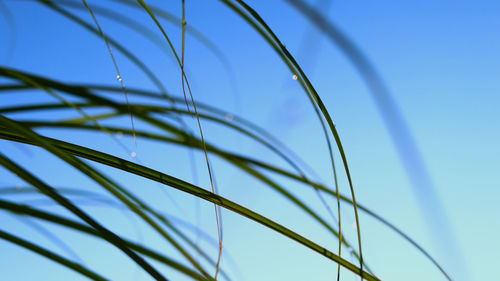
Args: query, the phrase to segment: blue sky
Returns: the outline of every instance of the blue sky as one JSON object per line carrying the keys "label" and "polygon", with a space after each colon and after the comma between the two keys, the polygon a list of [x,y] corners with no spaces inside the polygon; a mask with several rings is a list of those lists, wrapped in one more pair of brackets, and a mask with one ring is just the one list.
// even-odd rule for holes
{"label": "blue sky", "polygon": [[[400,1],[332,1],[330,9],[321,9],[366,55],[382,76],[407,123],[427,168],[454,236],[453,240],[461,258],[437,246],[435,238],[443,229],[429,229],[430,218],[424,215],[379,111],[364,82],[342,52],[313,28],[300,14],[284,1],[249,1],[304,68],[332,116],[341,137],[351,172],[358,201],[402,229],[440,261],[456,280],[484,280],[493,276],[500,246],[497,238],[499,206],[500,130],[500,85],[498,78],[500,71],[499,4],[494,1]],[[187,1],[187,23],[199,30],[222,50],[230,65],[230,70],[193,36],[187,36],[186,66],[195,99],[235,113],[261,126],[285,143],[309,164],[321,180],[331,185],[332,175],[326,146],[319,123],[305,94],[286,66],[258,34],[236,15],[217,1]],[[118,85],[113,65],[102,40],[42,6],[28,1],[4,1],[15,20],[15,44],[12,56],[7,56],[10,44],[0,44],[1,64],[64,81]],[[336,265],[299,245],[230,212],[224,212],[224,245],[229,254],[223,264],[236,280],[333,280],[336,276]],[[212,159],[221,195],[251,208],[335,251],[337,242],[317,224],[267,187],[216,158]],[[416,250],[390,230],[366,215],[361,215],[363,252],[374,273],[384,280],[443,280],[438,271]],[[170,190],[165,193],[159,185],[103,167],[104,172],[142,195],[158,208],[196,224],[216,238],[215,220],[212,205],[197,201],[181,192]],[[51,228],[63,238],[87,264],[114,280],[148,280],[128,259],[109,246],[64,230]],[[103,29],[137,54],[157,74],[172,94],[182,96],[179,69],[172,56],[137,34],[97,15]],[[76,280],[79,276],[15,246],[0,241],[0,270],[8,280]],[[56,186],[74,186],[98,190],[96,185],[39,149],[29,148],[29,153],[19,146],[1,141],[0,150]],[[187,149],[166,145],[123,137],[122,142],[139,156],[141,163],[189,181],[194,181]],[[205,122],[203,128],[207,140],[234,151],[287,166],[259,145],[216,125]],[[87,205],[86,210],[128,237],[139,237],[166,252],[173,250],[143,226],[141,236],[136,233],[136,222],[120,211]],[[138,162],[110,139],[97,134],[46,129],[39,132],[105,151]],[[114,51],[126,86],[155,89],[153,84],[125,57]],[[11,215],[1,213],[2,228],[57,248]],[[327,218],[326,212],[313,192],[297,184],[276,178]],[[41,93],[2,94],[2,106],[39,101],[54,101]],[[157,31],[146,14],[111,2],[89,1],[127,15]],[[352,209],[344,204],[342,218],[347,237],[354,244],[356,239]],[[196,153],[197,185],[210,188],[203,155]],[[180,49],[180,30],[175,25],[164,23],[176,47]],[[21,181],[1,169],[1,186],[19,185]],[[180,16],[180,1],[167,4],[157,1],[166,10]],[[2,17],[0,35],[7,40],[11,30]],[[344,194],[350,193],[342,172],[340,188]],[[344,270],[342,280],[358,280]],[[114,124],[129,125],[129,118],[120,118]],[[171,280],[184,280],[180,276],[167,272]],[[37,118],[41,116],[12,115],[13,118]],[[81,17],[92,20],[85,11],[78,11]],[[56,118],[57,114],[45,114],[42,118]],[[239,273],[230,261],[235,259]],[[315,39],[304,46],[304,39]],[[194,129],[194,120],[186,119]],[[137,127],[148,128],[138,121]],[[335,210],[332,197],[328,201]]]}

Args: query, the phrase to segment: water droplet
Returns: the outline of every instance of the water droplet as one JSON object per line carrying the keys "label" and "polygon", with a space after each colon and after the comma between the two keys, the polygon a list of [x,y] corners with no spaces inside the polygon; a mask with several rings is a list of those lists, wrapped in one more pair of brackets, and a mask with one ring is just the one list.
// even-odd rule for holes
{"label": "water droplet", "polygon": [[292,77],[293,80],[297,80],[298,78],[298,76],[294,74]]}
{"label": "water droplet", "polygon": [[122,77],[119,75],[117,75],[117,80],[121,82],[122,81]]}
{"label": "water droplet", "polygon": [[225,119],[230,122],[231,121],[235,118],[234,117],[233,115],[228,113],[227,115],[226,113]]}
{"label": "water droplet", "polygon": [[137,153],[136,155],[136,152],[132,152],[131,155],[132,157],[136,157]]}

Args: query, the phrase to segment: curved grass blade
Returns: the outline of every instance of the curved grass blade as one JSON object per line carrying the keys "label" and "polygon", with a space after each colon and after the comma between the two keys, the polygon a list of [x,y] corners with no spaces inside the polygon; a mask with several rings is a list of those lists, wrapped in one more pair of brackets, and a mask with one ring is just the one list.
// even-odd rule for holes
{"label": "curved grass blade", "polygon": [[[296,175],[266,163],[246,157],[222,151],[209,146],[207,147],[208,151],[216,154],[225,159],[234,159],[238,161],[243,162],[274,172],[278,174],[314,187],[321,191],[333,196],[336,197],[336,192],[318,183],[315,183],[303,178],[301,175]],[[359,204],[359,208],[366,213],[387,226],[401,236],[415,247],[435,265],[447,279],[451,279],[445,271],[434,258],[406,234],[383,218],[367,208]],[[181,145],[187,145],[196,148],[201,149],[201,146],[194,143],[195,142],[184,141],[176,139],[139,131],[138,136],[156,140],[169,142]],[[27,121],[24,125],[37,127],[40,126],[74,128],[95,130],[94,127],[83,125],[56,123],[32,122]],[[125,129],[108,127],[107,129],[111,131],[117,132],[119,131],[125,134],[133,134]],[[341,200],[352,205],[352,201],[343,195],[339,195]]]}
{"label": "curved grass blade", "polygon": [[405,170],[411,181],[414,193],[419,200],[419,204],[422,212],[430,221],[429,229],[440,229],[441,233],[435,243],[446,252],[452,252],[449,256],[455,258],[460,257],[458,247],[455,241],[454,236],[435,188],[421,153],[404,118],[388,88],[374,66],[363,52],[356,45],[352,40],[330,21],[315,9],[304,1],[300,0],[287,0],[296,10],[308,19],[340,49],[351,62],[368,87],[388,130]]}
{"label": "curved grass blade", "polygon": [[[337,192],[321,184],[309,181],[298,175],[288,172],[277,167],[257,160],[227,152],[208,146],[208,151],[212,152],[229,161],[233,159],[237,161],[246,163],[265,169],[315,188],[330,195],[335,198],[337,196]],[[358,204],[359,209],[388,227],[389,228],[394,231],[418,250],[436,266],[447,279],[452,280],[439,263],[421,246],[401,230],[389,222],[385,219],[361,204]],[[201,146],[193,143],[166,137],[150,133],[138,132],[138,136],[174,143],[180,145],[188,145],[201,150]],[[352,201],[344,195],[340,194],[340,200],[352,205]],[[107,128],[113,131],[120,131],[126,134],[131,134],[131,132],[118,128]],[[353,255],[358,259],[357,253],[354,250]],[[77,128],[77,126],[69,126],[73,128]],[[344,244],[348,247],[350,245]]]}
{"label": "curved grass blade", "polygon": [[[112,167],[164,184],[216,204],[265,226],[301,244],[327,258],[340,264],[345,268],[360,276],[367,280],[380,280],[368,272],[361,272],[360,268],[317,244],[283,226],[255,212],[229,200],[223,197],[181,180],[152,169],[98,151],[49,138],[43,137],[45,141],[51,143],[59,149],[63,150],[73,155],[106,165]],[[2,138],[37,145],[37,143],[18,135],[3,130],[2,134]]]}
{"label": "curved grass blade", "polygon": [[28,241],[4,231],[0,229],[0,239],[7,241],[22,247],[60,264],[66,267],[87,277],[92,280],[101,281],[108,280],[103,277],[81,265],[48,250]]}
{"label": "curved grass blade", "polygon": [[[69,188],[56,188],[62,195],[66,195],[77,198],[71,200],[79,204],[76,205],[82,206],[105,207],[118,209],[118,210],[130,212],[130,209],[125,206],[98,193],[89,191],[83,189]],[[183,219],[178,217],[157,211],[155,211],[169,223],[176,226],[179,226],[192,232],[197,234],[197,236],[205,241],[211,246],[218,250],[218,241],[202,230],[198,226],[194,225]],[[6,195],[41,194],[37,189],[29,187],[0,187],[0,195]],[[33,200],[28,200],[18,201],[19,204],[33,206],[41,206],[58,204],[48,199],[39,200],[35,199]],[[237,264],[235,260],[231,258],[230,252],[225,251],[225,259],[231,262],[234,267],[237,268]],[[198,247],[201,252],[200,254],[215,267],[216,262],[212,261],[205,252],[204,252]],[[227,281],[232,279],[221,269],[221,274]],[[198,246],[190,240],[188,240],[187,244]],[[80,199],[87,199],[84,201],[78,199]],[[78,259],[76,255],[74,259]]]}
{"label": "curved grass blade", "polygon": [[[252,26],[270,45],[277,53],[298,79],[306,93],[320,122],[326,141],[333,173],[336,190],[338,191],[337,175],[332,148],[329,135],[325,124],[323,118],[325,118],[334,137],[342,159],[351,191],[351,195],[354,200],[354,208],[358,238],[358,244],[360,255],[361,269],[363,265],[359,220],[357,214],[357,210],[353,187],[345,155],[337,132],[329,114],[315,90],[304,73],[291,55],[277,37],[257,13],[243,1],[237,1],[243,8],[243,10],[230,1],[226,0],[220,0],[234,11]],[[340,211],[340,200],[337,196],[337,203],[339,214],[338,218],[339,233],[341,234],[342,230]],[[341,246],[338,247],[339,255],[341,254]],[[321,197],[319,192],[317,192],[322,202],[325,202]],[[246,10],[252,17],[247,15],[244,10]],[[340,235],[340,240],[342,240],[342,235]],[[342,241],[339,241],[339,245],[341,245]]]}
{"label": "curved grass blade", "polygon": [[[208,146],[207,148],[209,152],[214,153],[222,158],[234,163],[235,162],[246,163],[278,174],[297,181],[317,189],[330,195],[336,197],[336,191],[333,191],[321,184],[309,181],[298,175],[288,172],[277,167],[257,160],[227,152]],[[360,210],[371,216],[394,231],[416,248],[437,267],[446,278],[450,280],[450,277],[438,262],[421,246],[402,231],[377,214],[362,205],[358,205]],[[155,134],[138,131],[138,136],[185,146],[190,146],[194,148],[201,149],[201,145],[195,143],[191,141],[184,141]],[[27,121],[26,126],[33,126],[64,127],[71,128],[88,129],[95,130],[94,127],[83,125],[56,123],[31,122]],[[108,127],[107,129],[114,131],[119,131],[125,134],[131,135],[133,133],[121,128],[116,128]],[[340,200],[352,205],[352,201],[340,193]],[[358,260],[360,258],[355,251],[353,254]],[[349,247],[349,244],[345,243],[346,247]]]}
{"label": "curved grass blade", "polygon": [[[222,151],[209,146],[208,151],[217,155],[224,159],[234,159],[238,161],[247,163],[253,166],[267,170],[302,183],[308,186],[313,186],[323,192],[333,197],[336,197],[336,192],[325,186],[319,183],[304,180],[304,178],[300,176],[284,170],[273,165],[243,156],[232,153]],[[440,264],[420,245],[407,234],[384,218],[372,211],[368,208],[361,204],[358,204],[359,209],[376,220],[377,220],[395,232],[412,245],[434,264],[439,271],[449,280],[451,280],[451,278]],[[188,145],[201,150],[201,146],[193,143],[163,136],[152,133],[137,131],[137,136],[165,142],[169,142],[179,145]],[[70,125],[54,123],[52,124],[36,122],[23,123],[28,126],[36,126],[63,127],[96,130],[93,127],[84,125]],[[132,132],[131,132],[121,128],[116,128],[108,127],[109,130],[114,131],[120,131],[131,136]],[[344,195],[340,194],[340,200],[352,205],[352,201]],[[0,129],[0,138],[10,139],[13,135],[5,135]],[[353,252],[357,259],[356,252]]]}

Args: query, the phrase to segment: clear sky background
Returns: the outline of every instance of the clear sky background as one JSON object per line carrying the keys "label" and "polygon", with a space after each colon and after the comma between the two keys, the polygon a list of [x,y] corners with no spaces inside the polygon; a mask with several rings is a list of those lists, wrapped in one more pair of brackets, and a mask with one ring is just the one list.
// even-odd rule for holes
{"label": "clear sky background", "polygon": [[[329,8],[322,6],[321,12],[333,22],[364,52],[383,78],[407,124],[428,170],[448,225],[429,227],[433,219],[421,211],[429,206],[418,200],[379,111],[366,85],[345,55],[285,1],[248,1],[268,24],[304,68],[332,116],[341,137],[351,172],[358,201],[400,228],[432,254],[456,280],[494,280],[498,274],[500,216],[500,111],[500,2],[493,1],[331,1]],[[188,25],[197,28],[221,50],[229,63],[229,68],[193,36],[188,35],[186,42],[186,67],[196,100],[216,106],[252,121],[270,132],[294,151],[313,168],[318,179],[332,187],[333,178],[326,145],[319,122],[304,92],[280,58],[249,25],[219,1],[187,1],[186,13]],[[14,17],[14,28],[2,17],[0,21],[0,64],[67,82],[95,83],[119,86],[114,68],[103,41],[61,16],[33,1],[1,1]],[[335,280],[337,266],[319,255],[249,220],[224,210],[224,268],[237,280]],[[213,156],[212,161],[221,195],[249,207],[336,252],[337,240],[272,190]],[[95,133],[44,129],[38,132],[98,149],[157,169],[208,189],[209,183],[203,154],[195,152],[196,174],[191,167],[188,149],[167,145],[124,137],[120,140],[130,150],[124,150],[108,137]],[[366,215],[361,215],[363,253],[368,264],[381,280],[444,280],[436,268],[414,248],[392,231]],[[171,94],[182,96],[180,71],[155,26],[145,13],[110,1],[88,1],[134,18],[154,31],[163,49],[133,31],[97,15],[102,28],[139,56],[160,78]],[[198,225],[215,239],[217,235],[212,205],[174,190],[167,190],[154,183],[103,167],[98,166],[115,179],[140,194],[155,206],[172,215]],[[51,227],[87,265],[113,280],[149,280],[129,260],[111,246],[63,229]],[[81,280],[80,276],[16,246],[0,240],[0,271],[4,280]],[[76,187],[99,191],[99,187],[42,150],[1,141],[0,150],[55,186]],[[117,231],[177,257],[171,247],[125,212],[100,206],[84,206],[86,210]],[[263,147],[233,132],[208,122],[202,122],[207,141],[240,153],[289,167]],[[57,247],[13,215],[0,212],[0,228],[44,244],[53,249]],[[126,86],[155,90],[154,85],[124,56],[114,51]],[[312,190],[280,178],[276,179],[335,225]],[[55,100],[39,91],[0,95],[0,106]],[[342,219],[348,240],[356,244],[353,214],[350,205],[342,205]],[[24,185],[19,179],[0,168],[0,186]],[[176,15],[181,16],[181,1],[152,1]],[[179,51],[181,34],[178,26],[162,21]],[[46,118],[53,120],[68,114],[47,113],[42,115],[8,115],[20,119]],[[342,194],[350,194],[343,170],[339,180]],[[130,119],[125,117],[109,122],[129,127]],[[216,259],[216,250],[210,242],[200,241]],[[354,275],[342,270],[342,280],[359,280]],[[439,241],[444,228],[452,232],[453,236]],[[170,280],[184,280],[182,276],[165,271]],[[71,8],[79,15],[90,21],[89,13]],[[185,118],[189,125],[196,129],[194,119]],[[344,248],[344,258],[354,261]],[[334,197],[327,201],[336,210]],[[138,121],[137,128],[149,128]],[[130,151],[136,152],[138,157],[130,158]],[[441,245],[455,245],[452,251]],[[53,205],[43,205],[50,210],[55,210]],[[10,197],[22,201],[28,197]],[[123,96],[113,97],[123,103]]]}

